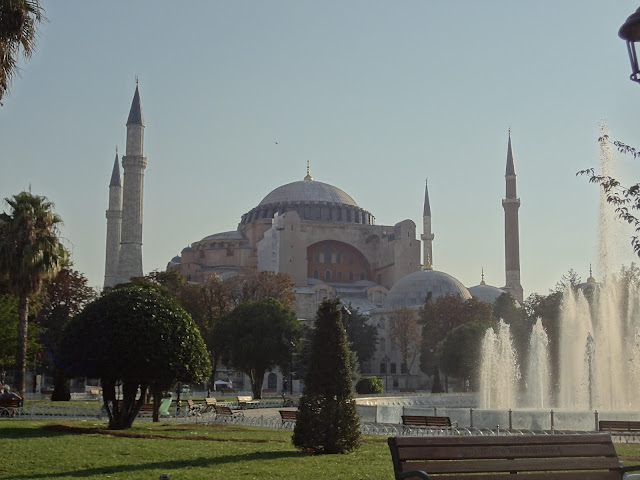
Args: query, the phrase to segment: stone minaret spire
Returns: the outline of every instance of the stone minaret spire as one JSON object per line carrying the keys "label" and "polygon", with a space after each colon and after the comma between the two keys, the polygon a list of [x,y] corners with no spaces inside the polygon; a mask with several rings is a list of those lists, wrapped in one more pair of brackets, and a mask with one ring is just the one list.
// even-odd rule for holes
{"label": "stone minaret spire", "polygon": [[519,245],[519,235],[518,212],[520,205],[520,200],[517,196],[516,176],[512,151],[510,129],[509,130],[508,149],[507,154],[506,173],[505,177],[506,181],[506,197],[502,201],[503,208],[505,213],[505,267],[506,283],[505,287],[514,297],[518,302],[523,303],[523,289],[521,285],[520,270]]}
{"label": "stone minaret spire", "polygon": [[105,271],[104,288],[116,286],[117,281],[117,276],[118,260],[120,248],[122,219],[122,188],[118,155],[118,151],[116,146],[116,154],[111,179],[109,186],[109,205],[106,214],[107,222],[106,245]]}
{"label": "stone minaret spire", "polygon": [[423,269],[428,270],[433,270],[433,263],[432,242],[434,238],[434,235],[431,230],[431,214],[428,190],[428,178],[425,185],[425,194],[423,214],[423,233],[421,236],[423,243]]}
{"label": "stone minaret spire", "polygon": [[143,149],[144,143],[144,121],[138,87],[138,83],[136,79],[136,89],[131,106],[127,123],[126,155],[122,157],[122,165],[124,173],[122,216],[122,229],[120,251],[118,265],[118,283],[127,283],[134,277],[139,277],[143,275],[142,264],[142,240],[144,172],[147,162]]}

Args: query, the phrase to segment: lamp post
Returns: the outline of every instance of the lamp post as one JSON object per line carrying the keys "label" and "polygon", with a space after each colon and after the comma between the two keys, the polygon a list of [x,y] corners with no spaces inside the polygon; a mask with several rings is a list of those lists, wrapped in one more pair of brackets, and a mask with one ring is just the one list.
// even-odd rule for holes
{"label": "lamp post", "polygon": [[385,393],[389,392],[388,391],[388,364],[390,360],[390,358],[386,354],[382,360],[385,366],[384,371],[385,369]]}
{"label": "lamp post", "polygon": [[294,352],[296,347],[295,343],[291,341],[290,343],[291,347],[291,358],[290,375],[290,379],[289,383],[290,389],[290,393],[292,396],[293,392],[293,370],[294,356]]}
{"label": "lamp post", "polygon": [[636,51],[635,43],[640,41],[640,8],[638,8],[635,13],[629,16],[625,22],[620,28],[618,33],[619,37],[626,41],[628,53],[631,65],[632,72],[630,78],[632,81],[640,83],[640,68],[638,62],[638,57]]}

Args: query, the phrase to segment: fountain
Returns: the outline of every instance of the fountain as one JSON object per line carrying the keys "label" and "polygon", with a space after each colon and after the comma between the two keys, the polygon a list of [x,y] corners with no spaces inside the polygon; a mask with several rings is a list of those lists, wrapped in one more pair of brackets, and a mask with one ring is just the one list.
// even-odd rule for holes
{"label": "fountain", "polygon": [[481,408],[507,409],[515,406],[520,372],[518,365],[516,352],[513,346],[509,325],[500,319],[497,333],[492,329],[488,329],[484,337],[481,348],[483,353],[480,374]]}
{"label": "fountain", "polygon": [[[640,310],[640,291],[635,283],[622,275],[615,275],[612,270],[620,237],[613,232],[615,213],[601,193],[599,219],[599,265],[603,281],[597,285],[591,275],[582,288],[565,288],[560,311],[559,364],[556,395],[552,395],[550,388],[551,370],[549,366],[548,338],[539,318],[531,333],[528,356],[528,366],[524,380],[525,390],[515,399],[509,389],[494,379],[488,383],[485,369],[518,368],[512,366],[514,354],[509,352],[500,357],[488,339],[494,331],[487,332],[483,344],[481,406],[492,409],[509,408],[547,409],[552,407],[575,411],[627,411],[640,409]],[[607,142],[601,142],[601,166],[603,176],[612,175],[612,153]],[[607,133],[601,126],[601,136]]]}

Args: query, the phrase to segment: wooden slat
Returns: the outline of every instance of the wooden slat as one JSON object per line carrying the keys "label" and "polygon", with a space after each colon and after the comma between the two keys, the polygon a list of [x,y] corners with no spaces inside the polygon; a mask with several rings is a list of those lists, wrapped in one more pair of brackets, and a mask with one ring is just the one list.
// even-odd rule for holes
{"label": "wooden slat", "polygon": [[[616,472],[556,472],[552,473],[534,473],[528,474],[521,476],[525,480],[621,480],[621,475]],[[483,474],[477,475],[429,475],[431,480],[494,480],[503,478],[506,480],[510,480],[510,476],[499,476],[492,474]],[[519,476],[513,478],[521,478]]]}
{"label": "wooden slat", "polygon": [[430,474],[443,473],[501,472],[520,472],[590,470],[602,470],[617,469],[619,465],[617,458],[587,458],[553,459],[541,458],[539,459],[493,460],[453,461],[439,461],[405,462],[402,466],[402,471],[422,470]]}
{"label": "wooden slat", "polygon": [[467,445],[441,446],[433,447],[429,445],[423,446],[398,446],[398,455],[401,460],[409,460],[430,458],[436,460],[473,459],[495,459],[528,458],[593,457],[616,457],[616,453],[611,441],[608,446],[599,444],[585,445],[576,444],[572,445],[556,445],[552,444],[546,445]]}
{"label": "wooden slat", "polygon": [[395,437],[396,444],[399,446],[410,445],[422,445],[427,444],[432,446],[461,445],[542,445],[555,444],[559,445],[568,444],[611,444],[611,438],[609,434],[559,435],[520,435],[498,436],[473,436],[457,435],[437,437]]}

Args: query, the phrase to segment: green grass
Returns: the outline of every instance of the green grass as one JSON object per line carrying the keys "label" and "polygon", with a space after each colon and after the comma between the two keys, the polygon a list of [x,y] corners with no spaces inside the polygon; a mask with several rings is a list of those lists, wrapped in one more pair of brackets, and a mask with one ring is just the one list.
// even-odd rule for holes
{"label": "green grass", "polygon": [[[385,437],[366,436],[360,449],[350,454],[314,456],[299,452],[291,444],[291,432],[231,425],[199,425],[189,424],[136,422],[132,429],[124,431],[107,431],[105,421],[21,421],[6,420],[0,422],[0,480],[51,479],[131,479],[158,480],[160,473],[169,473],[171,480],[220,479],[342,479],[347,480],[370,479],[393,479],[393,472]],[[640,464],[640,445],[615,445],[620,457],[626,464]]]}
{"label": "green grass", "polygon": [[131,430],[111,432],[105,430],[106,423],[98,421],[47,422],[43,421],[2,421],[0,425],[0,480],[40,479],[158,479],[161,473],[169,473],[171,480],[220,479],[302,479],[393,479],[393,472],[385,437],[366,437],[360,449],[350,454],[315,456],[299,452],[291,445],[291,431],[227,425],[204,425],[136,422]]}

